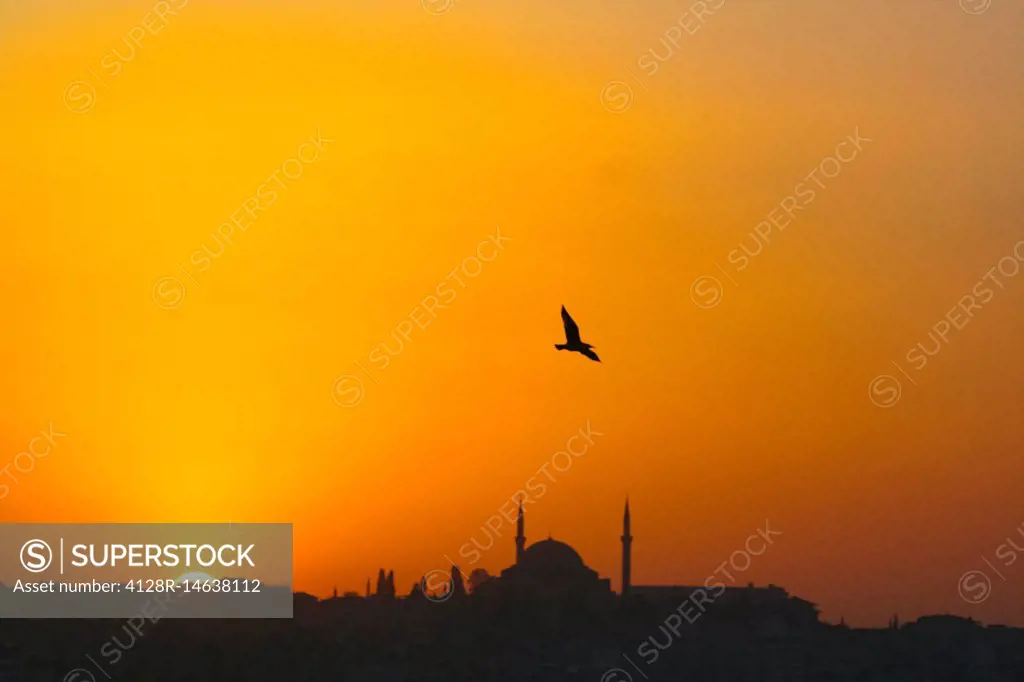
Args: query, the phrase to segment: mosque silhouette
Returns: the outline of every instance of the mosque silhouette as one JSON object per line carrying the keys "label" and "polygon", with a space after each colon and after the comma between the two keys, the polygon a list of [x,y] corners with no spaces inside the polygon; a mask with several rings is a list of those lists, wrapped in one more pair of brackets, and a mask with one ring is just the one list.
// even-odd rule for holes
{"label": "mosque silhouette", "polygon": [[[589,617],[603,616],[625,607],[677,613],[693,624],[707,612],[711,619],[737,617],[753,619],[778,630],[819,625],[819,611],[814,603],[790,595],[786,590],[773,584],[759,588],[750,583],[738,586],[738,576],[726,569],[719,575],[710,577],[703,585],[634,585],[632,581],[632,537],[630,506],[627,498],[624,509],[621,542],[621,590],[617,595],[612,589],[610,579],[600,577],[571,545],[549,537],[527,546],[524,511],[521,500],[518,507],[514,563],[494,577],[482,569],[475,569],[467,579],[456,564],[444,573],[444,581],[439,585],[435,575],[422,577],[403,598],[396,593],[394,571],[379,570],[375,591],[371,592],[368,579],[364,598],[351,591],[339,598],[336,590],[330,599],[318,600],[311,595],[296,595],[297,608],[305,614],[316,608],[338,608],[342,602],[354,600],[375,602],[394,600],[409,603],[459,601],[469,597],[484,609],[499,611],[511,604],[543,612],[544,617],[557,618],[567,613],[585,614]],[[761,554],[771,540],[770,536],[755,555]],[[750,567],[748,561],[736,574]]]}
{"label": "mosque silhouette", "polygon": [[821,622],[816,606],[775,586],[738,585],[742,566],[771,542],[772,530],[766,526],[701,585],[635,585],[632,581],[632,536],[628,500],[623,515],[621,592],[590,568],[572,546],[549,537],[527,547],[524,514],[519,504],[514,563],[493,577],[476,568],[467,579],[453,566],[439,586],[422,579],[404,596],[396,595],[394,571],[379,570],[376,589],[321,599],[303,592],[292,595],[293,619],[178,619],[0,620],[0,678],[3,682],[133,680],[152,682],[259,682],[344,680],[355,682],[449,682],[487,680],[491,682],[659,682],[928,682],[1010,682],[1024,679],[1024,631],[949,615],[925,616],[904,625],[894,616],[887,628],[859,629]]}

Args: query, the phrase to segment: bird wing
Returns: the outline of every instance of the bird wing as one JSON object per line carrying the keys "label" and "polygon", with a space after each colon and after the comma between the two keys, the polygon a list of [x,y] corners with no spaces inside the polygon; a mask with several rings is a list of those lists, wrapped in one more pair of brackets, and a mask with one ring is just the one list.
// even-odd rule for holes
{"label": "bird wing", "polygon": [[589,349],[585,349],[581,351],[582,354],[592,360],[597,362],[601,362],[599,357],[593,350]]}
{"label": "bird wing", "polygon": [[579,329],[577,325],[571,317],[563,305],[561,309],[561,314],[567,341],[570,345],[581,343]]}

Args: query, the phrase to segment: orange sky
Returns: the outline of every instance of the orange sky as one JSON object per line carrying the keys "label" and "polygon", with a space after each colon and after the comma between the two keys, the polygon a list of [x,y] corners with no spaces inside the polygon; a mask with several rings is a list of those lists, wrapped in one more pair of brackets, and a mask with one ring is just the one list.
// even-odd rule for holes
{"label": "orange sky", "polygon": [[[48,424],[64,435],[9,487],[0,504],[3,521],[293,521],[296,588],[322,594],[361,586],[379,567],[394,568],[401,591],[483,533],[480,528],[587,422],[602,435],[528,507],[527,536],[566,540],[618,587],[622,500],[632,498],[635,583],[700,583],[767,520],[784,534],[738,580],[778,584],[822,606],[824,618],[864,625],[942,611],[1024,626],[1024,560],[1005,566],[996,551],[1021,525],[1024,276],[1009,277],[920,371],[905,356],[1024,236],[1021,159],[1023,6],[1004,0],[975,15],[953,2],[864,3],[730,0],[696,25],[681,2],[572,2],[554,10],[537,1],[457,0],[449,12],[433,17],[416,2],[167,2],[178,14],[147,18],[149,1],[94,2],[88,11],[53,0],[0,11],[2,126],[3,320],[0,465],[7,465]],[[871,140],[740,272],[729,258],[793,189],[855,129]],[[446,277],[454,294],[383,368],[371,356]],[[317,131],[331,141],[248,220],[243,205]],[[602,365],[555,351],[563,302],[602,356]],[[464,287],[448,275],[499,228],[508,242]],[[976,568],[991,574],[991,598],[972,605],[957,595],[960,576]],[[652,76],[642,65],[679,20],[692,30]],[[509,523],[476,565],[496,573],[514,558]],[[868,383],[885,373],[903,382],[899,402],[881,409],[869,400]],[[360,376],[366,393],[354,408],[336,405],[331,386],[342,375]],[[609,114],[600,96],[609,81],[624,81],[633,90],[629,109]],[[695,306],[690,285],[704,275],[723,284],[717,306]],[[174,308],[158,288],[166,276],[179,279],[186,295]],[[234,214],[244,226],[222,248],[211,235]]]}

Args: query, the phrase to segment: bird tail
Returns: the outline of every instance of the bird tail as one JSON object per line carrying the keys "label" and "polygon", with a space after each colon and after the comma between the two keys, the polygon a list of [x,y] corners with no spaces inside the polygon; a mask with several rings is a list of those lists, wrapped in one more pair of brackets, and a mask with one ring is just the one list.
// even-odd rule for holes
{"label": "bird tail", "polygon": [[564,344],[555,344],[555,348],[558,350],[564,350],[568,347]]}

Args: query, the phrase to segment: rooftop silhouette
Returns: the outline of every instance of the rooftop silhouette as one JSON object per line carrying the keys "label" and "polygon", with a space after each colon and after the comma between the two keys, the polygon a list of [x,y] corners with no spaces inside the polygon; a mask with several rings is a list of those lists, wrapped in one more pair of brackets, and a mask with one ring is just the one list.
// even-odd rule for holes
{"label": "rooftop silhouette", "polygon": [[[628,500],[624,506],[622,536],[622,589],[617,595],[570,544],[549,537],[527,546],[524,510],[519,505],[513,564],[494,576],[475,568],[467,580],[458,566],[450,566],[443,581],[420,578],[406,594],[397,594],[394,571],[378,570],[375,591],[334,593],[324,600],[305,593],[294,593],[292,620],[193,620],[172,618],[86,621],[0,620],[0,680],[112,679],[164,681],[278,680],[313,681],[340,679],[371,682],[389,680],[655,680],[819,682],[847,679],[894,682],[940,679],[952,682],[1024,680],[1024,630],[989,626],[952,615],[928,616],[903,624],[895,613],[886,628],[864,630],[821,622],[816,606],[775,585],[729,584],[725,577],[696,586],[632,584],[632,522]],[[770,541],[770,526],[761,536]]]}

